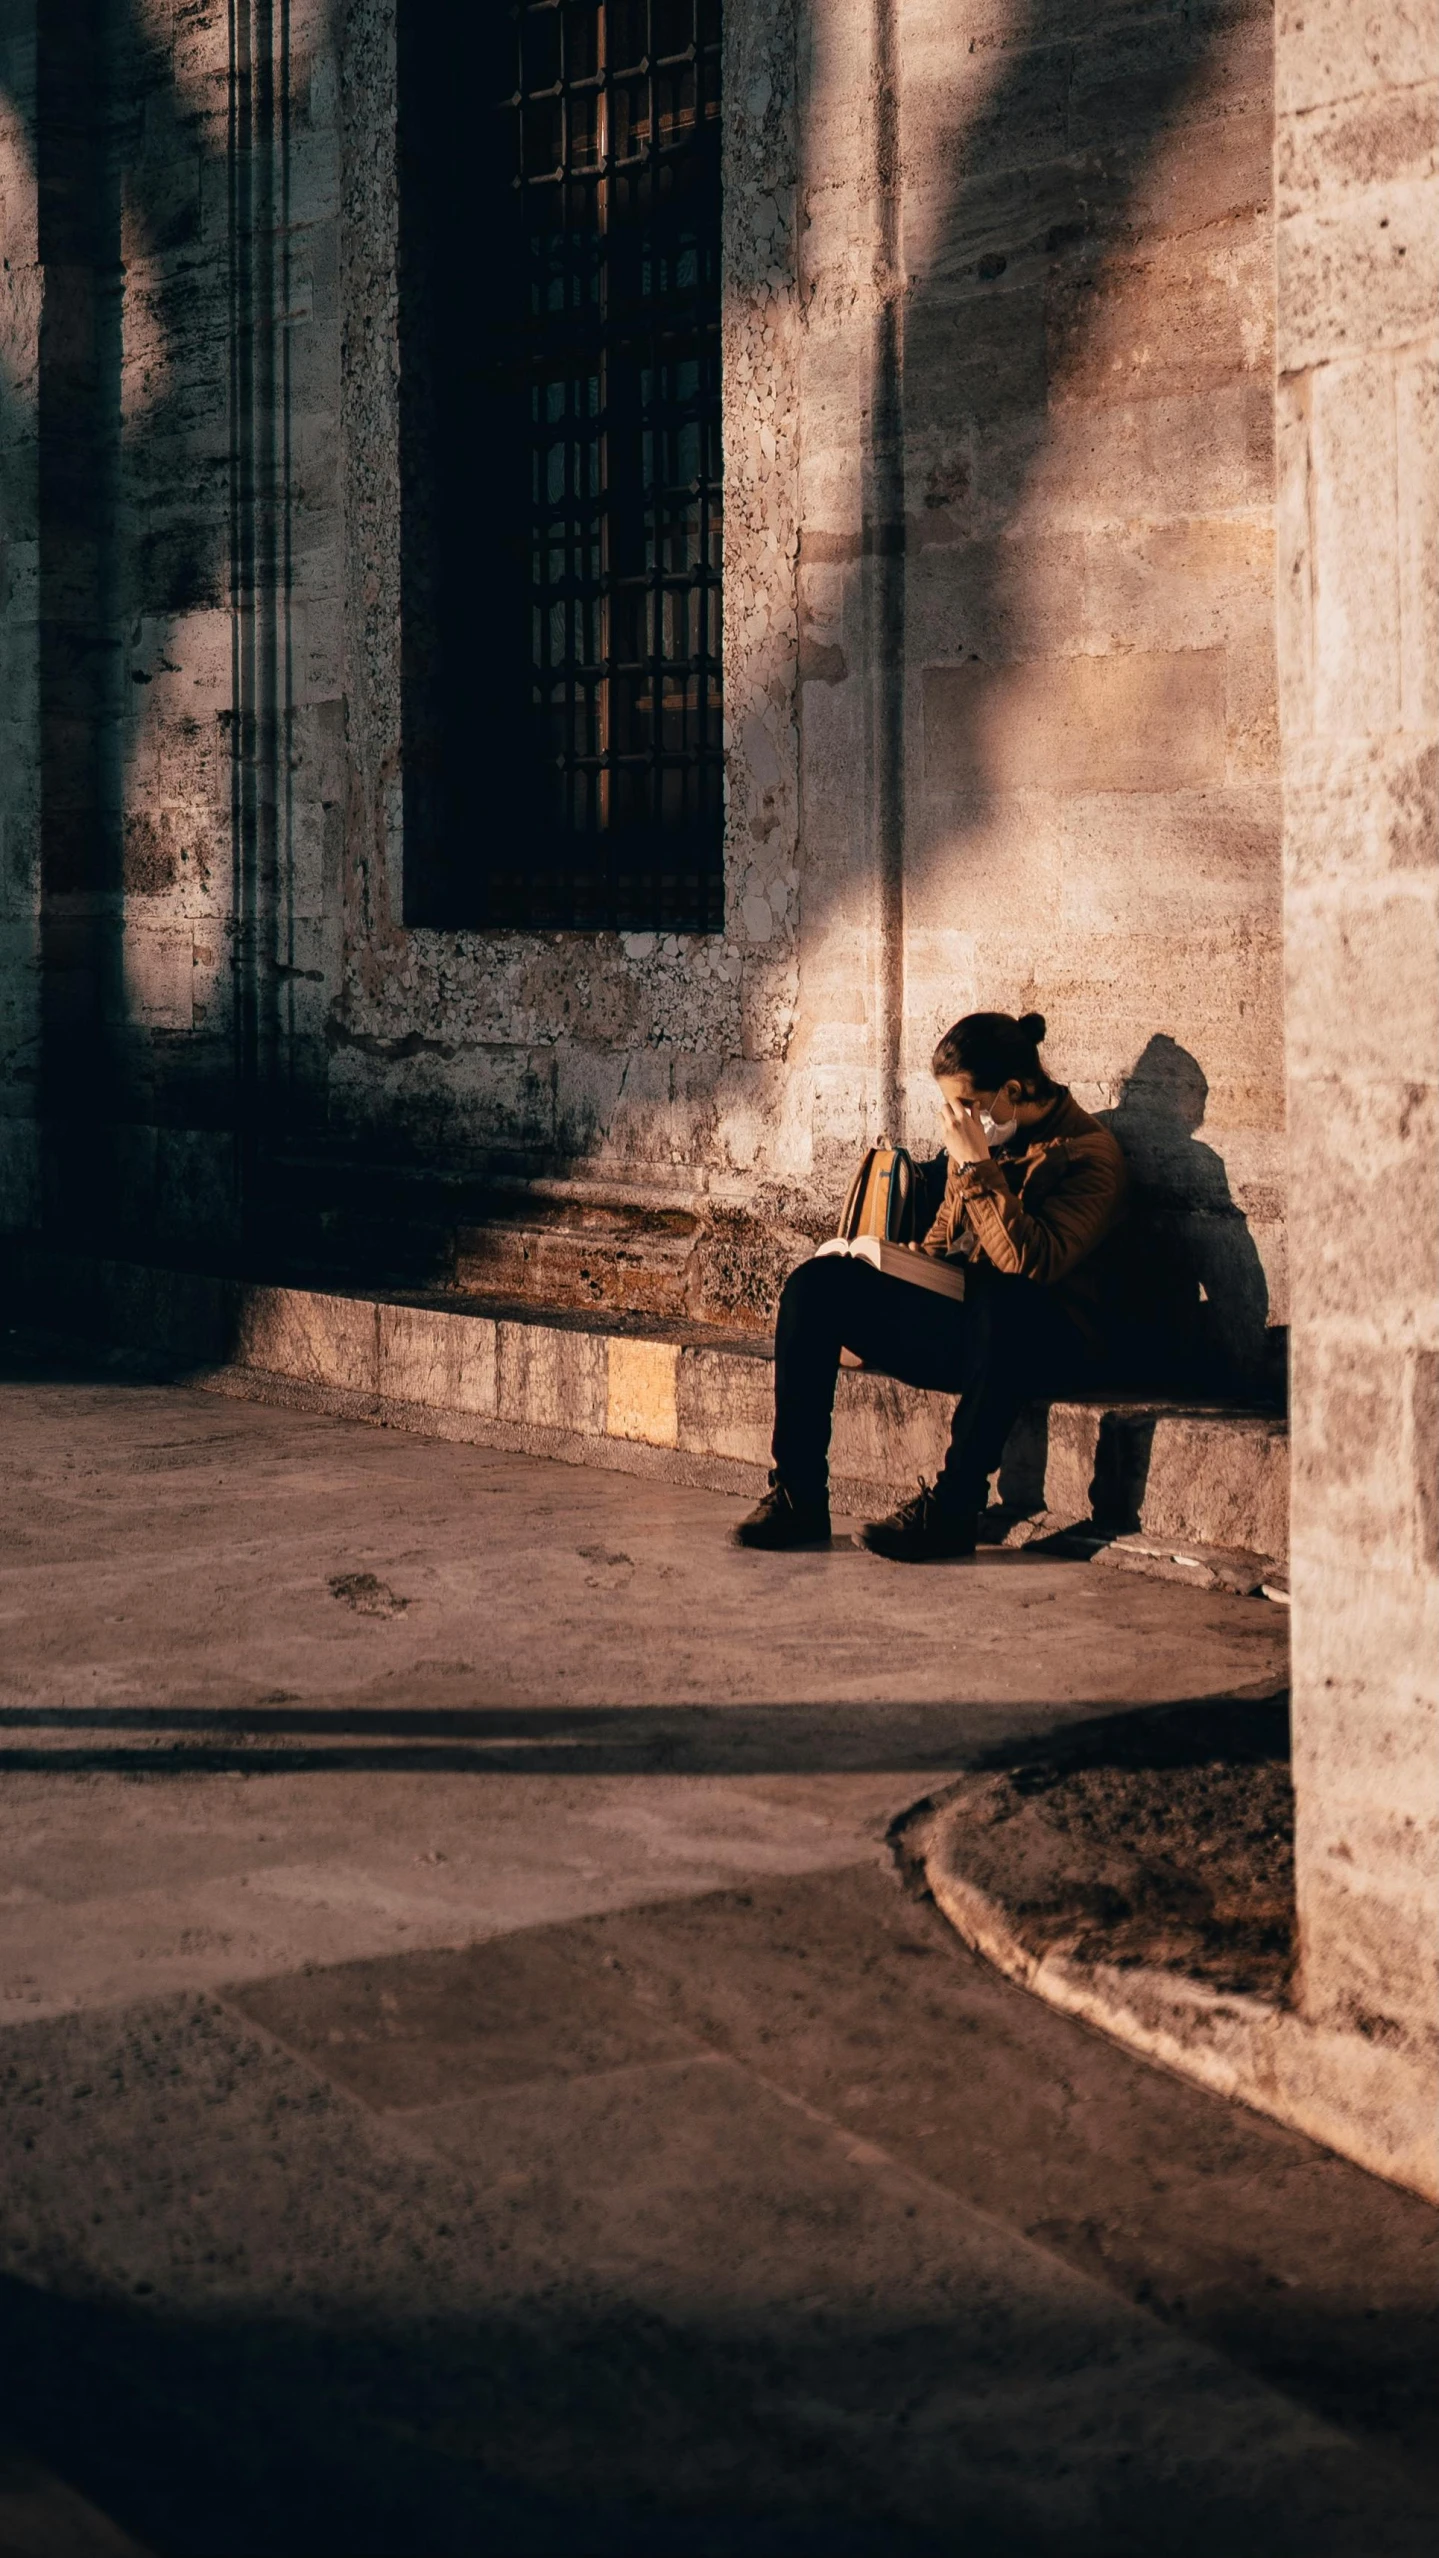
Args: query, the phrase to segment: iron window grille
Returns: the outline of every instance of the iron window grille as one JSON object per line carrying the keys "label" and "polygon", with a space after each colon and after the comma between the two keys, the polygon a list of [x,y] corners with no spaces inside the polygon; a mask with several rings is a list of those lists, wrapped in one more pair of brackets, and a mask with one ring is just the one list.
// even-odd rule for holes
{"label": "iron window grille", "polygon": [[458,59],[452,15],[413,5],[401,14],[401,300],[406,908],[409,921],[516,928],[721,930],[723,919],[721,588],[719,0],[480,0]]}

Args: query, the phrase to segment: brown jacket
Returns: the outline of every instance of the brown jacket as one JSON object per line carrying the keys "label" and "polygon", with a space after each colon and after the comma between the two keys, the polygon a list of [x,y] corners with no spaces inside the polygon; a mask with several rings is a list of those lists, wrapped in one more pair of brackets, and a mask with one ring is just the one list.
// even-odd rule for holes
{"label": "brown jacket", "polygon": [[941,1259],[954,1253],[962,1226],[967,1226],[980,1257],[1003,1275],[1025,1277],[1058,1290],[1071,1314],[1093,1338],[1099,1331],[1107,1304],[1121,1293],[1116,1265],[1118,1232],[1128,1215],[1128,1172],[1117,1140],[1061,1088],[1044,1118],[1021,1130],[987,1162],[949,1165],[943,1204],[923,1242],[924,1251]]}

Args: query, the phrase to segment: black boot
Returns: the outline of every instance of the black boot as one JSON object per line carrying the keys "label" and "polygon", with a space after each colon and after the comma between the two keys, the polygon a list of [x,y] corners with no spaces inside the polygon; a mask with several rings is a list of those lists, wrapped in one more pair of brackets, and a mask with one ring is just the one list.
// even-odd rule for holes
{"label": "black boot", "polygon": [[734,1542],[742,1547],[774,1551],[782,1551],[810,1545],[828,1545],[832,1534],[827,1498],[802,1502],[794,1497],[777,1474],[773,1474],[770,1489],[752,1513],[734,1530]]}
{"label": "black boot", "polygon": [[922,1481],[916,1494],[885,1519],[867,1524],[861,1531],[861,1543],[872,1552],[893,1560],[915,1563],[973,1555],[977,1540],[977,1513],[942,1506],[934,1489]]}

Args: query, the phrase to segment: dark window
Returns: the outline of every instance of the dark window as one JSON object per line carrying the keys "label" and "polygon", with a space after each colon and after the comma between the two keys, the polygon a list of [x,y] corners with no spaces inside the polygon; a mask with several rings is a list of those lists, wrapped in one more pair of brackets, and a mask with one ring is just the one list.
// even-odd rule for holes
{"label": "dark window", "polygon": [[459,11],[403,0],[400,14],[402,550],[406,920],[443,926],[720,930],[722,922],[719,0],[483,0]]}

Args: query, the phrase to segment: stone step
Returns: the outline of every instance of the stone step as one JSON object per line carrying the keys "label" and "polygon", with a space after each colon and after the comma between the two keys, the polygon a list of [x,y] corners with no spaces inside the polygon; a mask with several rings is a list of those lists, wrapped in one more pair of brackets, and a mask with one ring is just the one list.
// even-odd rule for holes
{"label": "stone step", "polygon": [[605,1202],[586,1203],[527,1201],[454,1229],[453,1284],[462,1293],[589,1312],[619,1309],[691,1319],[700,1217],[684,1209]]}
{"label": "stone step", "polygon": [[444,1177],[419,1167],[362,1165],[326,1156],[279,1155],[270,1160],[258,1192],[258,1252],[315,1286],[345,1289],[355,1284],[467,1294],[612,1316],[643,1312],[735,1330],[769,1333],[785,1276],[818,1238],[808,1223],[793,1224],[794,1202],[771,1197],[763,1207],[712,1192],[603,1179],[506,1175]]}
{"label": "stone step", "polygon": [[[766,1339],[653,1315],[590,1315],[498,1299],[285,1286],[91,1257],[21,1242],[8,1245],[3,1263],[8,1320],[154,1354],[213,1390],[501,1447],[750,1493],[765,1482],[771,1413],[771,1353]],[[1052,1531],[1089,1519],[1106,1538],[1137,1537],[1170,1554],[1189,1545],[1281,1563],[1287,1551],[1288,1440],[1277,1415],[1219,1405],[1114,1398],[1031,1405],[1012,1433],[994,1490],[1022,1539],[1024,1522]],[[855,1511],[884,1505],[938,1468],[946,1444],[951,1400],[874,1375],[849,1373],[840,1378],[832,1459],[837,1505]]]}

